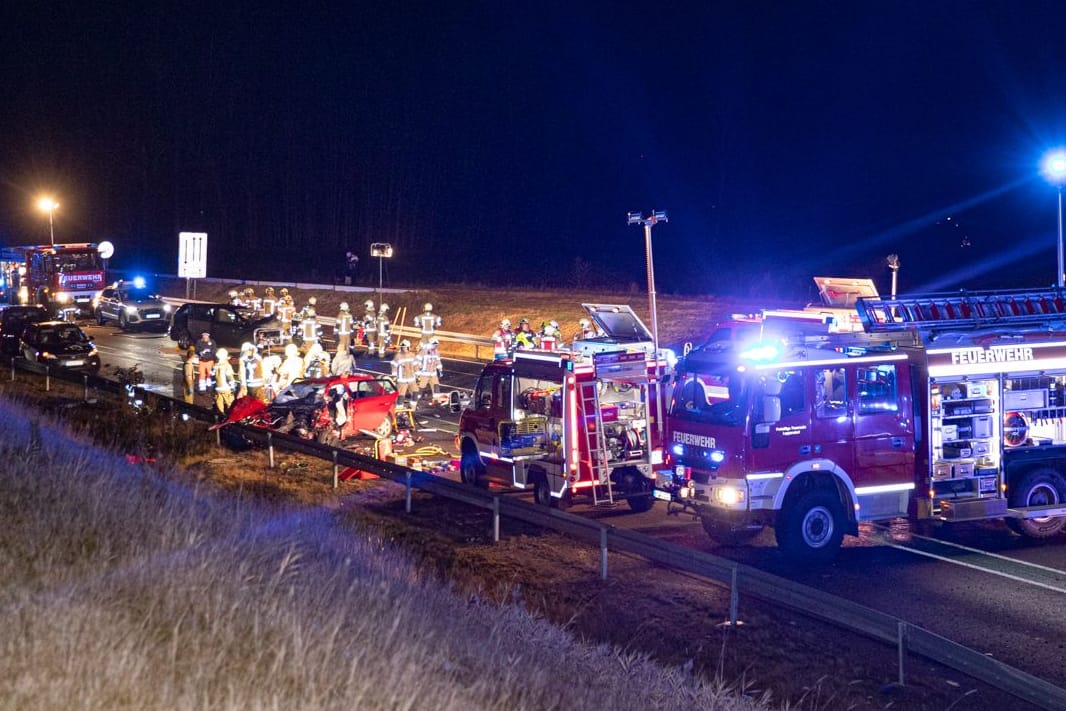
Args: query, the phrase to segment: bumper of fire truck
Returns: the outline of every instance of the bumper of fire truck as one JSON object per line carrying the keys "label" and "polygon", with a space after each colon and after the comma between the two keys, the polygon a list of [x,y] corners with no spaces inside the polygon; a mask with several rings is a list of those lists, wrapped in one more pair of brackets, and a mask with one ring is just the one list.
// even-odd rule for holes
{"label": "bumper of fire truck", "polygon": [[723,513],[728,512],[741,518],[745,512],[750,512],[762,519],[762,512],[773,511],[777,492],[783,480],[782,474],[778,472],[754,473],[740,479],[692,475],[691,470],[679,466],[672,470],[657,471],[656,486],[656,498],[666,499],[662,492],[668,493],[672,501],[696,508],[709,508]]}

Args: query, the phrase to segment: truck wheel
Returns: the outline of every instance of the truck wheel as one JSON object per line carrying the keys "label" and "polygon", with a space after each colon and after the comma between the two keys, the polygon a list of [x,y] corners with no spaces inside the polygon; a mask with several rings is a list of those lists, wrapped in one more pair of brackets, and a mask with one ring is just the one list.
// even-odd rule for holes
{"label": "truck wheel", "polygon": [[[1060,504],[1066,501],[1066,482],[1058,471],[1050,468],[1042,468],[1031,471],[1022,477],[1017,486],[1012,487],[1009,498],[1011,508]],[[1047,517],[1020,519],[1009,518],[1005,519],[1007,526],[1016,533],[1034,539],[1042,539],[1054,536],[1066,527],[1066,517]]]}
{"label": "truck wheel", "polygon": [[840,501],[834,490],[817,489],[803,494],[780,514],[775,534],[779,548],[789,557],[809,562],[824,563],[833,559],[842,543],[844,531],[844,515]]}
{"label": "truck wheel", "polygon": [[619,481],[622,492],[626,497],[626,501],[632,512],[642,513],[651,509],[655,503],[651,491],[651,483],[635,467],[626,467],[620,471]]}
{"label": "truck wheel", "polygon": [[460,476],[463,483],[475,486],[480,486],[485,472],[484,467],[479,456],[475,453],[467,453],[462,454],[460,465]]}
{"label": "truck wheel", "polygon": [[726,546],[737,546],[747,544],[764,529],[764,526],[756,524],[741,527],[735,526],[712,515],[701,515],[700,517],[704,530],[713,541]]}
{"label": "truck wheel", "polygon": [[536,504],[543,506],[550,507],[554,505],[553,500],[546,476],[542,473],[539,473],[534,480],[533,485],[534,500]]}
{"label": "truck wheel", "polygon": [[182,351],[186,351],[191,345],[191,338],[187,331],[186,333],[180,335],[177,341],[178,348]]}

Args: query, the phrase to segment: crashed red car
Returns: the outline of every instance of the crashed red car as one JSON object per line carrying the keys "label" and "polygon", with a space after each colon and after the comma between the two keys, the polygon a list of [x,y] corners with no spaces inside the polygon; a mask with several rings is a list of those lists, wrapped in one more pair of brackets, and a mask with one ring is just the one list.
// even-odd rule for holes
{"label": "crashed red car", "polygon": [[393,430],[393,410],[397,397],[396,386],[390,378],[361,375],[351,375],[326,378],[299,380],[281,391],[273,401],[268,403],[253,397],[241,397],[234,402],[225,420],[212,428],[221,428],[228,424],[237,423],[331,443],[361,435],[388,437]]}

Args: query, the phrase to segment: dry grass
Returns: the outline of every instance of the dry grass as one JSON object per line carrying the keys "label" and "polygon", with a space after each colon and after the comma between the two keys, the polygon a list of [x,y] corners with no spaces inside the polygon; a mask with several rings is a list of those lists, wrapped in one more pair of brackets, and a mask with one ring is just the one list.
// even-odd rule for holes
{"label": "dry grass", "polygon": [[0,698],[6,708],[278,708],[507,709],[754,708],[762,705],[693,679],[685,670],[657,667],[643,655],[604,645],[588,645],[516,607],[458,597],[422,575],[414,564],[381,541],[352,531],[323,509],[269,507],[260,502],[193,489],[102,450],[50,423],[33,425],[35,415],[6,400],[0,406],[0,453],[7,463],[0,472],[0,605],[6,629],[0,641]]}

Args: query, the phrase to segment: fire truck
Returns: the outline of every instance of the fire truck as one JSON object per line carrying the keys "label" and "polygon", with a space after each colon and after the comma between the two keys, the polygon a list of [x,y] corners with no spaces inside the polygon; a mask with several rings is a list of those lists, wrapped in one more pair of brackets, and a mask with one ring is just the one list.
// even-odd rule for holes
{"label": "fire truck", "polygon": [[4,266],[5,284],[18,286],[7,296],[10,301],[43,305],[57,318],[71,319],[90,316],[92,299],[105,286],[105,269],[96,244],[90,243],[9,247],[0,249],[0,264]]}
{"label": "fire truck", "polygon": [[952,522],[1003,519],[1012,531],[1036,539],[1054,536],[1066,526],[1066,289],[987,291],[886,299],[873,296],[857,298],[852,313],[857,328],[842,327],[832,314],[816,308],[733,320],[679,364],[667,423],[665,468],[658,473],[656,496],[698,513],[709,536],[723,544],[743,543],[771,525],[781,550],[796,558],[819,561],[832,559],[846,534],[857,535],[859,522],[909,517],[918,520]]}
{"label": "fire truck", "polygon": [[481,486],[491,483],[533,491],[536,503],[564,508],[577,498],[596,504],[612,504],[623,498],[634,512],[647,511],[655,503],[652,494],[654,468],[662,464],[658,415],[661,410],[659,382],[664,362],[656,359],[650,333],[628,306],[583,304],[604,335],[577,341],[568,351],[518,350],[512,356],[486,365],[478,380],[471,400],[460,416],[458,441],[462,482]]}

